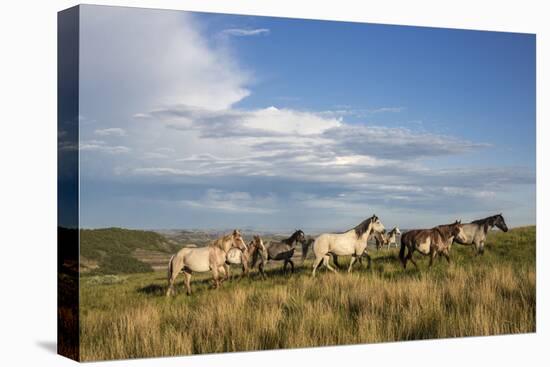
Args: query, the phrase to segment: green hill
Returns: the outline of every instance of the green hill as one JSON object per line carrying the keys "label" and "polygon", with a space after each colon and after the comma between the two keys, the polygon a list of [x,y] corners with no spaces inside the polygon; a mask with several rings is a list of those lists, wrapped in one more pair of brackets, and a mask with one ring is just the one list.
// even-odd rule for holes
{"label": "green hill", "polygon": [[147,253],[160,253],[171,254],[175,252],[179,246],[173,241],[167,239],[158,233],[150,231],[135,230],[131,230],[119,228],[105,228],[103,229],[84,229],[80,231],[80,247],[81,267],[82,271],[92,274],[106,274],[135,273],[148,272],[153,270],[152,266],[136,256],[136,250],[146,250]]}

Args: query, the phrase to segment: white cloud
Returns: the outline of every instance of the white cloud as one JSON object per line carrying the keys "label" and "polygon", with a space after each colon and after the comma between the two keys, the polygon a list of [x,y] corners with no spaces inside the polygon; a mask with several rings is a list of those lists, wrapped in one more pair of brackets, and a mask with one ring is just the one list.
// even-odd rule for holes
{"label": "white cloud", "polygon": [[104,129],[95,129],[94,133],[99,136],[125,136],[127,131],[121,128],[106,128]]}
{"label": "white cloud", "polygon": [[181,205],[205,209],[213,209],[217,211],[240,213],[250,213],[265,214],[275,212],[274,208],[276,201],[275,197],[273,195],[253,197],[249,192],[226,192],[215,189],[208,189],[203,197],[198,200],[184,200],[180,201]]}
{"label": "white cloud", "polygon": [[201,28],[190,13],[148,9],[83,6],[81,20],[81,100],[85,102],[81,109],[83,114],[91,117],[99,111],[109,109],[119,112],[129,108],[131,114],[146,106],[150,108],[157,105],[182,103],[187,105],[214,109],[227,108],[250,94],[245,85],[250,82],[250,75],[243,70],[225,48],[212,45],[201,33]]}
{"label": "white cloud", "polygon": [[81,141],[79,147],[80,151],[85,151],[83,152],[90,151],[101,152],[111,154],[115,154],[128,153],[131,149],[125,146],[119,145],[109,145],[103,141],[93,140],[87,141]]}
{"label": "white cloud", "polygon": [[270,33],[270,30],[265,28],[251,29],[234,28],[230,29],[226,29],[221,32],[221,34],[231,36],[243,37],[250,36],[266,35]]}

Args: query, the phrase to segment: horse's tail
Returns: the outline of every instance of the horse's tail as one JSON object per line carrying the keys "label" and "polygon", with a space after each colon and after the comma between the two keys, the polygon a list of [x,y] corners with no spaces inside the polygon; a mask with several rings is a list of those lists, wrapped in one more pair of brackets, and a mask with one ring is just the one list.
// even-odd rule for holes
{"label": "horse's tail", "polygon": [[167,278],[169,282],[171,278],[172,277],[172,273],[173,265],[172,265],[175,255],[172,255],[169,261],[167,273]]}
{"label": "horse's tail", "polygon": [[303,263],[306,260],[308,252],[309,252],[309,248],[313,243],[314,239],[310,239],[306,241],[305,240],[302,244],[302,254],[301,259]]}
{"label": "horse's tail", "polygon": [[401,245],[399,253],[399,258],[404,265],[405,262],[405,252],[406,244],[405,239],[406,241],[406,236],[401,236],[401,241],[400,239]]}

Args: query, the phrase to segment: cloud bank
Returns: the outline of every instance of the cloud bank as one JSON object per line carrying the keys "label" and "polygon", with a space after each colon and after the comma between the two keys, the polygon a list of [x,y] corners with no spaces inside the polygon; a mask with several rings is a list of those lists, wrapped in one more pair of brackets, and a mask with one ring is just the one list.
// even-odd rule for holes
{"label": "cloud bank", "polygon": [[[228,42],[209,39],[203,25],[189,13],[102,7],[84,7],[86,16],[82,18],[81,112],[87,123],[81,125],[82,199],[95,209],[82,213],[83,223],[98,224],[109,218],[107,225],[169,226],[169,220],[181,220],[177,226],[214,226],[221,220],[228,225],[269,223],[275,227],[293,227],[297,221],[316,228],[336,228],[349,225],[373,212],[413,224],[421,224],[459,213],[475,214],[514,207],[513,191],[523,185],[534,187],[535,173],[524,167],[484,167],[477,164],[446,164],[446,160],[490,149],[491,145],[481,141],[401,127],[388,127],[371,121],[381,113],[404,114],[406,107],[380,107],[353,109],[343,106],[334,110],[314,111],[272,106],[240,107],[240,103],[253,92],[254,73],[242,67]],[[266,35],[269,29],[229,28],[221,31],[225,35],[238,37]],[[367,117],[362,123],[349,123],[347,116]],[[139,204],[148,216],[140,222],[135,218],[141,211]]]}

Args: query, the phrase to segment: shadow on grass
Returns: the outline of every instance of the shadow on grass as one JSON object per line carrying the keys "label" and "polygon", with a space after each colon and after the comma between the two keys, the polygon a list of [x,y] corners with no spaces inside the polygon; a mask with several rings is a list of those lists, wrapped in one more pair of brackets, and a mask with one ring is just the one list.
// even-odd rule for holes
{"label": "shadow on grass", "polygon": [[165,295],[166,291],[166,286],[162,286],[158,284],[151,284],[137,289],[137,292],[143,294],[157,296],[161,296]]}
{"label": "shadow on grass", "polygon": [[[257,268],[251,269],[248,277],[239,278],[241,274],[240,270],[232,269],[231,278],[223,282],[222,288],[230,288],[238,287],[242,284],[247,286],[256,283],[259,285],[264,282],[268,282],[272,285],[288,284],[289,279],[311,276],[312,267],[310,262],[295,264],[294,272],[291,272],[289,265],[285,271],[283,268],[282,263],[270,261],[269,266],[265,269],[266,279],[262,278]],[[371,266],[368,268],[366,259],[362,259],[362,263],[357,263],[354,265],[353,272],[363,274],[376,274],[385,279],[392,280],[406,278],[414,278],[418,279],[422,277],[422,270],[417,270],[412,266],[408,267],[406,271],[403,271],[396,253],[387,253],[377,257],[373,256]],[[137,292],[154,297],[164,296],[167,288],[166,279],[160,277],[154,280],[164,281],[162,284],[154,283],[137,289]],[[191,284],[194,295],[213,290],[213,284],[210,276],[197,279],[195,275],[192,279]],[[174,286],[176,291],[176,295],[184,293],[185,288],[182,276],[179,276]],[[339,273],[346,274],[349,263],[349,258],[343,258],[340,261]],[[325,273],[330,274],[332,273],[322,266],[318,270],[319,274]],[[399,264],[399,268],[394,267],[395,264]]]}

